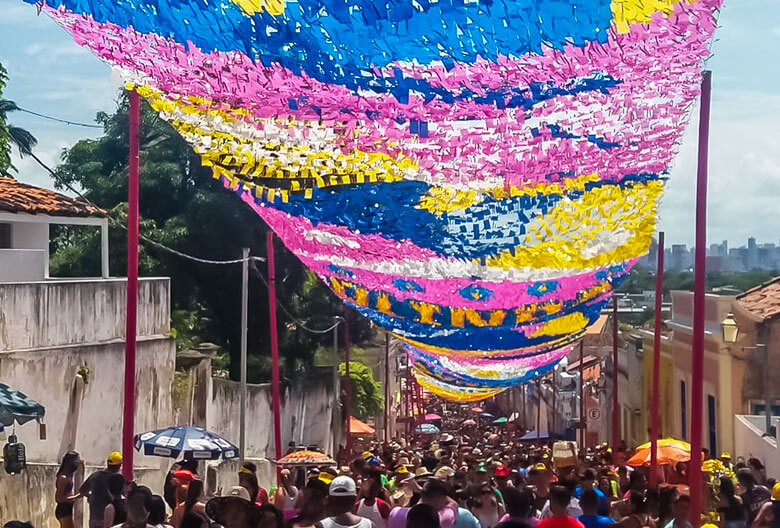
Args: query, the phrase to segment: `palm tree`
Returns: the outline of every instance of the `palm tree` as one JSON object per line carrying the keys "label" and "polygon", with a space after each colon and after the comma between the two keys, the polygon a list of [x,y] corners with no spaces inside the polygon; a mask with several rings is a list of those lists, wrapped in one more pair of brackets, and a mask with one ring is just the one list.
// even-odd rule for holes
{"label": "palm tree", "polygon": [[[22,157],[29,155],[33,155],[32,150],[37,144],[37,140],[32,133],[23,128],[8,123],[7,116],[11,112],[20,110],[17,104],[13,101],[5,99],[0,99],[0,143],[4,142],[16,147]],[[11,176],[10,170],[17,171],[9,159],[6,167],[0,166],[0,175],[7,176]],[[3,145],[0,145],[1,150]]]}

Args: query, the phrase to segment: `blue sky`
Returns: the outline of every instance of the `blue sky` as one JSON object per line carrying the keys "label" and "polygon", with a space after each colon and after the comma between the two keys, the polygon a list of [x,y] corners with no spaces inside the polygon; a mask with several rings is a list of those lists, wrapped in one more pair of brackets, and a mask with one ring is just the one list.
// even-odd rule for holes
{"label": "blue sky", "polygon": [[[729,239],[731,245],[742,245],[751,234],[761,242],[780,242],[780,66],[780,0],[725,0],[709,66],[713,71],[713,103],[711,125],[708,243]],[[0,60],[9,70],[11,80],[4,97],[14,100],[24,108],[70,120],[92,123],[97,111],[112,111],[119,86],[111,77],[110,69],[91,54],[73,43],[69,36],[46,17],[37,15],[34,7],[17,0],[0,0]],[[661,209],[661,226],[670,242],[691,244],[693,240],[696,163],[697,109],[684,138],[680,153],[673,167]],[[19,113],[12,116],[14,124],[27,128],[39,138],[38,155],[52,166],[56,164],[61,150],[81,138],[94,137],[101,131],[56,123]],[[52,187],[51,179],[33,160],[16,159],[20,180],[45,187]]]}

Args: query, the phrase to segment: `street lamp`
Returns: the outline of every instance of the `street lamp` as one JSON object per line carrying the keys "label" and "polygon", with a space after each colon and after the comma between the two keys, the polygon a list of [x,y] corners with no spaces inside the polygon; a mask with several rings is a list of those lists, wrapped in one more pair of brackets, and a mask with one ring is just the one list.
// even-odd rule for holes
{"label": "street lamp", "polygon": [[[769,358],[766,345],[765,343],[757,342],[755,347],[744,347],[744,349],[752,349],[756,351],[757,360],[761,363],[765,365],[763,381],[764,382],[765,404],[765,435],[771,435],[772,407],[772,400],[769,393],[769,388],[770,382],[768,378],[769,370]],[[724,342],[731,344],[736,342],[738,335],[738,327],[734,317],[733,313],[729,312],[726,317],[721,323]],[[760,328],[758,334],[760,340],[762,334]]]}
{"label": "street lamp", "polygon": [[722,330],[722,334],[724,342],[732,344],[736,342],[738,334],[738,327],[735,319],[733,313],[729,312],[720,324]]}

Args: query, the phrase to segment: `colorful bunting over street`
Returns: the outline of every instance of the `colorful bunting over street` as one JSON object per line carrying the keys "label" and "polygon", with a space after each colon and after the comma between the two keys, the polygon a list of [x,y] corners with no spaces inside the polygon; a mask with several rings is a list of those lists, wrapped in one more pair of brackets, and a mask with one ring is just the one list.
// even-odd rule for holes
{"label": "colorful bunting over street", "polygon": [[612,292],[650,243],[663,184],[699,89],[703,61],[707,58],[721,0],[52,0],[41,8],[79,42],[114,67],[194,148],[226,188],[238,193],[278,234],[287,246],[347,303],[404,341],[418,381],[433,393],[457,400],[479,400],[548,371],[597,318]]}

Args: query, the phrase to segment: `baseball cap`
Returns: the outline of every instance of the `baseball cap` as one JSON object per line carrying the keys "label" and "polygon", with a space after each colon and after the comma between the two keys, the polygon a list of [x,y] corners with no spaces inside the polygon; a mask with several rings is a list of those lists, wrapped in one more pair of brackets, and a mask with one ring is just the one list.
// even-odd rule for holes
{"label": "baseball cap", "polygon": [[479,464],[476,470],[477,472],[482,473],[486,473],[487,471],[486,465],[482,463],[480,464]]}
{"label": "baseball cap", "polygon": [[721,452],[720,458],[725,459],[731,459],[731,454],[727,452],[723,452],[722,454]]}
{"label": "baseball cap", "polygon": [[173,476],[183,484],[188,484],[196,477],[192,471],[185,469],[179,469],[173,473]]}
{"label": "baseball cap", "polygon": [[545,464],[543,463],[537,463],[536,465],[535,463],[534,469],[538,470],[539,471],[545,471],[547,468]]}
{"label": "baseball cap", "polygon": [[365,461],[366,460],[370,459],[373,455],[370,451],[365,451],[362,453],[362,457]]}
{"label": "baseball cap", "polygon": [[122,464],[123,460],[123,455],[119,452],[115,451],[111,453],[110,454],[107,459],[107,463],[110,465],[118,465]]}
{"label": "baseball cap", "polygon": [[334,468],[325,469],[320,471],[318,478],[323,482],[329,485],[335,478],[338,471]]}
{"label": "baseball cap", "polygon": [[396,473],[403,474],[408,474],[409,472],[406,466],[402,465],[403,466],[399,466],[396,470]]}
{"label": "baseball cap", "polygon": [[496,467],[495,471],[494,476],[499,477],[508,477],[510,472],[508,467],[504,464],[500,464]]}
{"label": "baseball cap", "polygon": [[333,479],[329,486],[329,495],[335,497],[342,497],[357,496],[356,486],[354,480],[350,477],[343,475]]}

